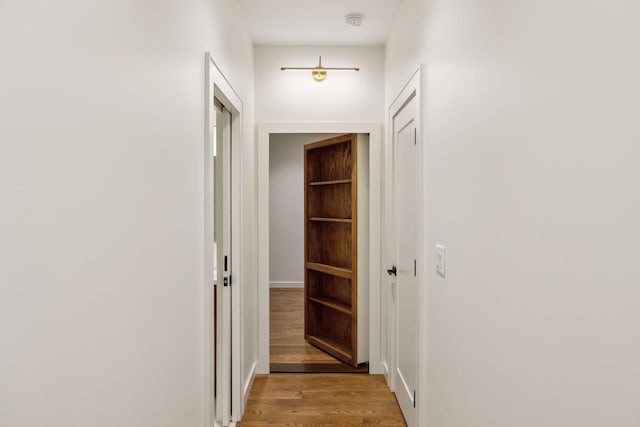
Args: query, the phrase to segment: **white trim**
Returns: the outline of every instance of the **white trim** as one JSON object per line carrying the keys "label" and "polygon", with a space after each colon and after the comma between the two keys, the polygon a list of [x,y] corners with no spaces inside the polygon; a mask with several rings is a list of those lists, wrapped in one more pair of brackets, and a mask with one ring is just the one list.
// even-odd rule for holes
{"label": "white trim", "polygon": [[389,375],[390,373],[388,364],[386,362],[382,362],[383,370],[383,374],[387,382],[388,384],[389,382]]}
{"label": "white trim", "polygon": [[257,362],[253,363],[246,380],[243,389],[243,400],[245,404],[248,398],[255,378],[257,366]]}
{"label": "white trim", "polygon": [[[420,142],[419,151],[422,162],[422,172],[420,194],[422,199],[420,216],[423,220],[419,236],[423,239],[419,249],[423,250],[418,255],[421,263],[420,270],[422,274],[423,282],[418,294],[419,307],[427,308],[428,296],[427,287],[429,283],[427,269],[429,263],[427,259],[429,251],[427,247],[428,237],[428,229],[426,225],[426,218],[428,214],[427,185],[427,169],[426,111],[426,64],[420,64],[419,71],[418,95],[418,126],[417,137]],[[419,342],[418,346],[419,374],[418,383],[420,392],[416,398],[418,425],[422,424],[426,425],[427,398],[428,354],[427,350],[428,346],[427,336],[428,324],[427,309],[419,310]]]}
{"label": "white trim", "polygon": [[[416,101],[416,133],[418,156],[421,162],[418,172],[418,181],[416,190],[418,201],[418,216],[417,291],[417,300],[418,307],[426,307],[426,296],[427,276],[425,268],[427,264],[425,257],[426,231],[425,223],[426,203],[425,167],[426,163],[426,154],[423,128],[424,124],[423,97],[422,89],[424,76],[423,65],[420,65],[388,108],[387,136],[386,153],[387,164],[385,170],[385,195],[393,199],[392,175],[393,171],[391,167],[393,160],[393,129],[392,124],[393,118],[413,97]],[[425,337],[427,315],[425,309],[418,309],[417,334],[418,339],[417,346],[418,375],[416,387],[416,400],[415,425],[423,425],[422,421],[425,416],[427,360]],[[392,374],[396,368],[396,341],[395,317],[387,304],[389,315],[387,319],[389,337],[388,344],[390,348],[388,355],[390,359],[385,376],[393,392],[399,388]],[[391,249],[393,245],[390,239],[394,239],[392,220],[393,203],[386,202],[385,217],[384,247]],[[385,255],[384,265],[393,265],[395,254],[389,249]]]}
{"label": "white trim", "polygon": [[244,413],[244,403],[242,385],[244,374],[244,360],[243,319],[243,268],[246,268],[242,259],[242,251],[244,230],[245,226],[242,222],[244,218],[243,190],[244,186],[243,159],[243,105],[241,100],[237,97],[237,104],[232,104],[238,109],[237,114],[232,114],[232,202],[232,218],[241,218],[231,222],[232,245],[231,252],[232,261],[231,276],[231,317],[232,325],[231,343],[233,359],[231,373],[232,421],[239,421]]}
{"label": "white trim", "polygon": [[205,324],[204,331],[204,413],[203,426],[216,426],[214,411],[214,372],[212,368],[214,361],[213,347],[214,325],[213,315],[214,311],[213,303],[214,281],[213,251],[208,238],[213,234],[213,211],[213,202],[210,197],[213,168],[209,163],[212,156],[211,140],[212,120],[216,113],[213,103],[213,78],[210,68],[211,59],[209,53],[205,53],[205,132],[203,166],[205,183],[204,184],[204,234],[203,238],[204,272],[204,320]]}
{"label": "white trim", "polygon": [[256,211],[261,213],[258,217],[258,323],[258,361],[257,372],[265,374],[270,373],[269,360],[269,278],[269,192],[269,130],[263,126],[258,126],[257,157],[257,189],[258,203]]}
{"label": "white trim", "polygon": [[369,254],[370,258],[370,294],[369,307],[370,311],[369,332],[369,368],[371,374],[380,374],[385,371],[380,361],[380,277],[382,269],[381,256],[381,222],[382,150],[382,126],[378,123],[263,123],[258,125],[258,158],[257,162],[258,180],[258,203],[257,212],[261,212],[258,221],[258,265],[259,353],[257,372],[263,374],[269,374],[269,213],[269,134],[274,133],[365,133],[370,135],[370,240]]}
{"label": "white trim", "polygon": [[[243,124],[243,102],[212,58],[209,52],[205,52],[205,130],[204,161],[209,162],[209,141],[211,137],[211,121],[215,114],[213,99],[217,98],[232,113],[232,210],[234,218],[243,218],[242,194],[243,176],[242,170]],[[242,333],[243,329],[242,271],[241,254],[244,224],[239,221],[233,221],[231,233],[233,242],[231,258],[232,259],[231,314],[233,327],[231,331],[231,349],[234,360],[231,372],[231,396],[233,420],[239,420],[244,410],[244,404],[242,384],[244,360]],[[214,417],[210,407],[213,400],[213,373],[211,368],[214,358],[211,333],[213,329],[213,285],[209,279],[213,270],[211,249],[206,238],[212,229],[209,218],[212,218],[208,198],[209,176],[205,176],[205,206],[204,267],[205,272],[204,289],[205,296],[204,315],[205,328],[204,347],[205,378],[204,391],[204,426],[214,426]],[[205,163],[205,172],[210,168]]]}
{"label": "white trim", "polygon": [[304,288],[304,282],[290,281],[282,281],[278,282],[274,281],[270,281],[269,284],[269,288],[271,289],[276,288],[295,289]]}

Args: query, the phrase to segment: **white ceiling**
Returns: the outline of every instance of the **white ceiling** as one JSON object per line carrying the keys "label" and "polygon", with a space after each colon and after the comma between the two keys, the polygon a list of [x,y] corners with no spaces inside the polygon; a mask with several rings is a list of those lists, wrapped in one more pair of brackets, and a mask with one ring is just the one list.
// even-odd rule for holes
{"label": "white ceiling", "polygon": [[[379,45],[385,43],[400,6],[403,0],[239,0],[243,9],[249,31],[255,44],[260,45]],[[363,15],[362,25],[356,28],[347,26],[345,22],[345,15],[357,12]]]}

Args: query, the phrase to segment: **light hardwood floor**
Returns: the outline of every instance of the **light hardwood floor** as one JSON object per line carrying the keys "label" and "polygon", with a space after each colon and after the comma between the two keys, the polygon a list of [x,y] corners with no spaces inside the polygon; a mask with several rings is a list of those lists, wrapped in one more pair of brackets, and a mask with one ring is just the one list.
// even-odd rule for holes
{"label": "light hardwood floor", "polygon": [[349,374],[274,374],[257,376],[254,382],[240,427],[275,426],[357,426],[370,425],[394,427],[406,426],[395,397],[388,389],[382,376],[377,375]]}
{"label": "light hardwood floor", "polygon": [[331,356],[304,341],[304,289],[291,289],[275,288],[270,290],[270,360],[271,364],[282,363],[309,363],[316,364],[320,363],[337,364],[341,363]]}
{"label": "light hardwood floor", "polygon": [[[243,418],[237,427],[280,426],[357,426],[370,425],[394,427],[406,426],[395,397],[388,389],[383,376],[358,373],[340,373],[336,374],[316,373],[293,374],[294,373],[258,375],[252,386]],[[305,342],[304,338],[303,289],[270,289],[270,355],[272,364],[346,365]]]}

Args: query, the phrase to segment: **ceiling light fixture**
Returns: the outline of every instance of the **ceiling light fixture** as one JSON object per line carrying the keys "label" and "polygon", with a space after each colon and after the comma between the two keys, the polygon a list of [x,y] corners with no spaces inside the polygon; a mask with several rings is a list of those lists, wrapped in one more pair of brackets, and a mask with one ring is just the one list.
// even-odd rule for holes
{"label": "ceiling light fixture", "polygon": [[322,67],[322,58],[323,57],[319,56],[319,62],[317,66],[313,67],[281,67],[281,71],[312,71],[312,77],[315,81],[320,82],[324,81],[327,76],[327,71],[360,71],[359,67]]}

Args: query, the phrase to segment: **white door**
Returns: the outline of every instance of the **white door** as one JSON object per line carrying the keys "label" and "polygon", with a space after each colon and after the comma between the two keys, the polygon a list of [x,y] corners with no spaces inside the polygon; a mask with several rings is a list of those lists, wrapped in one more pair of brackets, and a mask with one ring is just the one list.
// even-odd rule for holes
{"label": "white door", "polygon": [[205,243],[204,247],[205,259],[205,318],[204,351],[207,362],[205,368],[205,417],[207,426],[230,425],[231,421],[241,416],[243,410],[241,332],[240,297],[241,286],[231,286],[242,283],[238,263],[231,260],[239,260],[240,245],[240,221],[232,221],[232,215],[240,210],[240,144],[235,144],[235,139],[240,140],[242,109],[242,102],[207,52],[206,55],[205,78],[207,103],[205,110],[205,199]]}
{"label": "white door", "polygon": [[415,397],[418,386],[418,288],[417,271],[418,249],[418,211],[420,199],[418,195],[419,173],[419,159],[417,145],[417,99],[414,92],[398,108],[392,118],[393,174],[393,204],[394,208],[393,243],[395,255],[395,264],[389,272],[396,281],[392,283],[394,299],[393,304],[394,326],[392,384],[404,416],[409,426],[416,425]]}
{"label": "white door", "polygon": [[231,294],[230,286],[231,272],[231,124],[231,113],[221,105],[216,104],[216,130],[214,156],[214,233],[215,246],[214,250],[215,264],[216,319],[215,384],[215,415],[216,421],[224,426],[229,425],[231,413]]}

